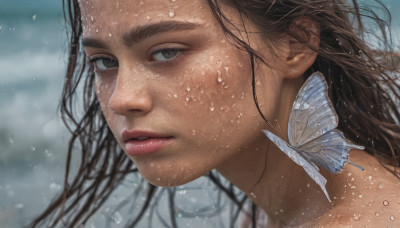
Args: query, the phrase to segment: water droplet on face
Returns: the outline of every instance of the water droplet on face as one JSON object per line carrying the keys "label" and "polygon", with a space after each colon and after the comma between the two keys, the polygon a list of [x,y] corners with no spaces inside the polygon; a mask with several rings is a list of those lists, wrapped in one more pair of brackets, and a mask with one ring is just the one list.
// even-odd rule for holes
{"label": "water droplet on face", "polygon": [[388,206],[389,204],[390,203],[386,200],[384,200],[383,203],[384,206]]}
{"label": "water droplet on face", "polygon": [[256,197],[256,195],[252,192],[250,193],[251,197],[255,199]]}
{"label": "water droplet on face", "polygon": [[174,95],[173,95],[176,100],[178,97],[178,96],[175,92]]}
{"label": "water droplet on face", "polygon": [[379,185],[379,189],[381,189],[385,186],[384,185],[383,183]]}
{"label": "water droplet on face", "polygon": [[363,195],[361,194],[360,193],[359,198],[363,198]]}
{"label": "water droplet on face", "polygon": [[170,10],[168,16],[169,14],[169,18],[170,16],[171,18],[175,16],[175,11],[172,9]]}
{"label": "water droplet on face", "polygon": [[196,131],[194,130],[192,130],[192,135],[195,136],[196,135]]}
{"label": "water droplet on face", "polygon": [[34,14],[32,14],[32,20],[34,20],[34,22],[37,18],[37,16],[34,12]]}
{"label": "water droplet on face", "polygon": [[392,216],[390,216],[390,220],[393,221],[395,220],[395,218],[392,214]]}
{"label": "water droplet on face", "polygon": [[378,213],[377,211],[375,214],[376,217],[379,217],[380,215],[379,211]]}
{"label": "water droplet on face", "polygon": [[146,16],[146,19],[149,20],[152,18],[150,16]]}
{"label": "water droplet on face", "polygon": [[97,34],[99,31],[98,29],[95,30]]}
{"label": "water droplet on face", "polygon": [[216,109],[214,107],[210,107],[210,111],[214,111]]}
{"label": "water droplet on face", "polygon": [[190,89],[192,88],[188,87],[186,89],[188,92],[192,90]]}
{"label": "water droplet on face", "polygon": [[111,33],[107,34],[110,36],[108,37],[112,37],[112,34]]}

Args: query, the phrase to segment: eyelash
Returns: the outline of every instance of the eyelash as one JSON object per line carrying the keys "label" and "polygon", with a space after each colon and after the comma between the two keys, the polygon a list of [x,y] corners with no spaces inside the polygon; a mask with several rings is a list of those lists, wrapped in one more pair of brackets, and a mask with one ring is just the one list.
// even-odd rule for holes
{"label": "eyelash", "polygon": [[[147,60],[149,61],[153,64],[158,65],[171,66],[176,64],[178,59],[182,57],[182,55],[184,55],[187,50],[182,48],[177,48],[164,47],[152,52],[149,59]],[[100,57],[88,57],[87,61],[86,62],[92,66],[97,71],[105,71],[113,69],[114,68],[109,68],[105,70],[99,69],[98,68],[96,64],[97,61],[102,60],[116,60],[118,65],[118,61],[116,59],[104,57],[98,56]],[[154,56],[159,53],[168,52],[171,51],[176,52],[176,55],[174,56],[170,59],[164,60],[162,61],[154,60]]]}

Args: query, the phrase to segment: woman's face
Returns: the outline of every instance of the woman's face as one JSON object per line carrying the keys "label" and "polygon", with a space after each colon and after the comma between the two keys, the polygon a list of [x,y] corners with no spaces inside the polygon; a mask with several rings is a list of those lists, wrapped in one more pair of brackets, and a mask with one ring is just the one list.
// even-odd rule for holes
{"label": "woman's face", "polygon": [[[264,149],[266,139],[261,130],[267,126],[257,111],[252,94],[250,61],[247,54],[232,46],[226,38],[205,0],[148,0],[126,1],[80,0],[83,25],[83,41],[84,48],[94,67],[97,93],[104,115],[112,131],[120,145],[137,166],[144,177],[154,185],[167,186],[184,184],[216,168],[222,167],[235,159],[239,153],[245,153],[250,150]],[[257,88],[259,100],[266,117],[272,119],[275,114],[281,82],[278,71],[269,69],[256,70],[259,78]],[[232,8],[224,5],[225,12],[235,24],[240,25],[238,13]],[[261,39],[251,34],[254,46],[261,50]],[[270,59],[271,66],[278,60]]]}

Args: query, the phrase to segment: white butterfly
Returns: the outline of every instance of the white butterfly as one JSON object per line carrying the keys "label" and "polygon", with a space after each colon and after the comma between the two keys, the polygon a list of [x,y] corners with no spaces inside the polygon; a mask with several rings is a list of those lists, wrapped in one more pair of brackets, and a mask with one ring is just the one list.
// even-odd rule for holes
{"label": "white butterfly", "polygon": [[363,150],[364,147],[356,145],[345,139],[343,133],[337,129],[338,123],[338,117],[328,96],[328,86],[323,76],[320,72],[316,72],[307,79],[301,88],[294,102],[290,116],[288,126],[288,137],[290,145],[269,131],[263,130],[267,137],[272,141],[288,156],[296,163],[304,168],[310,176],[321,188],[331,203],[331,201],[325,187],[326,179],[319,173],[319,169],[316,164],[321,166],[335,174],[339,173],[344,167],[344,163],[349,163],[364,170],[362,167],[348,161],[348,153],[352,148]]}

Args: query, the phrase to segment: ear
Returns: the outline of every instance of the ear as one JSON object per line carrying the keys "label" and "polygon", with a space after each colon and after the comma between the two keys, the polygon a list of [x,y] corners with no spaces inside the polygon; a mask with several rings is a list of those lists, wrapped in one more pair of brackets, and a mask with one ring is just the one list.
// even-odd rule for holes
{"label": "ear", "polygon": [[317,23],[309,17],[302,17],[293,21],[289,28],[288,34],[289,36],[289,50],[288,54],[285,58],[285,63],[287,71],[285,77],[288,78],[296,78],[302,76],[307,69],[313,64],[318,54],[315,50],[319,49],[320,39],[320,28],[318,23]]}

